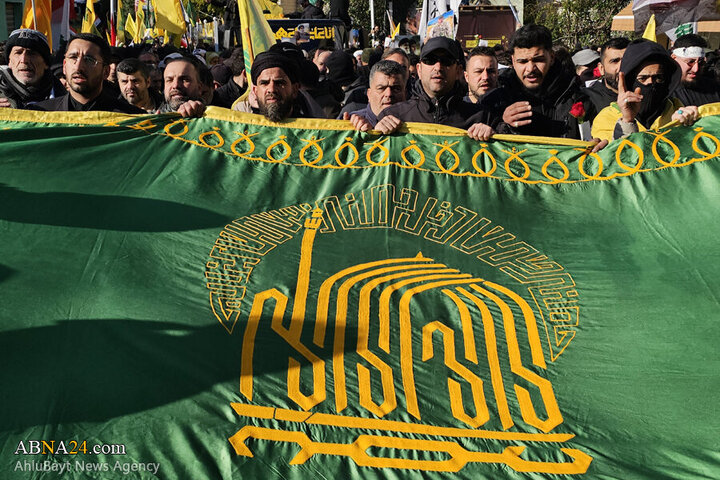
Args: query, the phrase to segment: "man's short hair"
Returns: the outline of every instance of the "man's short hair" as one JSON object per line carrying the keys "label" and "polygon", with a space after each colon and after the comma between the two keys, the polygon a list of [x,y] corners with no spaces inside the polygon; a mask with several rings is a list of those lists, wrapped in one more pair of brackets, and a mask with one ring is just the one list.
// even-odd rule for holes
{"label": "man's short hair", "polygon": [[370,71],[369,78],[369,82],[372,82],[374,75],[378,72],[385,75],[390,76],[398,75],[404,78],[407,76],[407,70],[405,66],[394,61],[390,60],[382,60],[374,64]]}
{"label": "man's short hair", "polygon": [[96,45],[100,48],[100,52],[101,58],[104,64],[109,64],[112,56],[110,47],[106,40],[99,36],[94,34],[88,33],[79,33],[79,34],[72,36],[70,40],[67,45],[68,50],[73,41],[78,40],[83,40],[92,43]]}
{"label": "man's short hair", "polygon": [[136,58],[128,58],[123,60],[118,64],[115,71],[128,75],[134,74],[135,72],[139,72],[144,79],[148,80],[150,73],[150,68],[148,65]]}
{"label": "man's short hair", "polygon": [[696,34],[687,34],[681,36],[677,38],[673,45],[673,49],[680,48],[692,47],[696,47],[707,48],[708,44],[704,38]]}
{"label": "man's short hair", "polygon": [[490,57],[495,58],[495,51],[493,48],[485,46],[476,46],[468,53],[467,60],[473,57],[478,56],[486,56]]}
{"label": "man's short hair", "polygon": [[403,49],[399,48],[392,48],[385,51],[384,52],[381,57],[381,61],[392,55],[397,54],[401,55],[409,60],[408,54]]}
{"label": "man's short hair", "polygon": [[243,49],[239,47],[233,48],[233,50],[229,58],[225,63],[231,70],[233,76],[238,76],[242,74],[245,70],[244,55]]}
{"label": "man's short hair", "polygon": [[625,37],[615,37],[603,43],[601,47],[600,52],[601,59],[604,57],[606,50],[610,49],[623,50],[627,48],[630,43],[629,39]]}
{"label": "man's short hair", "polygon": [[553,44],[551,32],[545,26],[534,24],[527,24],[516,31],[513,35],[509,44],[509,49],[510,53],[514,53],[514,48],[524,48],[543,47],[546,51],[551,51]]}
{"label": "man's short hair", "polygon": [[165,61],[165,68],[172,63],[179,62],[183,62],[191,64],[194,68],[196,72],[198,80],[202,83],[201,68],[203,65],[196,57],[182,56],[181,57],[171,58],[167,58]]}

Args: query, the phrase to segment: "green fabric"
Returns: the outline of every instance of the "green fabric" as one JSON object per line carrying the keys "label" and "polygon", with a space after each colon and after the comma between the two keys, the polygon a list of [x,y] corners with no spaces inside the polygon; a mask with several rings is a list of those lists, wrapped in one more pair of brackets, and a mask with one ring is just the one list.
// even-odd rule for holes
{"label": "green fabric", "polygon": [[[198,479],[263,478],[676,479],[720,478],[717,402],[720,393],[717,328],[720,267],[718,248],[720,116],[707,116],[691,127],[636,134],[591,156],[579,142],[554,145],[511,142],[508,137],[480,144],[458,130],[416,126],[388,138],[344,130],[342,122],[297,121],[278,128],[252,115],[234,115],[211,110],[207,118],[182,121],[174,116],[141,117],[0,112],[0,208],[0,478],[141,478]],[[88,454],[33,454],[31,441],[78,442]],[[66,465],[64,475],[37,471]],[[113,453],[107,445],[124,445],[125,454]],[[106,453],[92,453],[93,445],[106,445]]]}

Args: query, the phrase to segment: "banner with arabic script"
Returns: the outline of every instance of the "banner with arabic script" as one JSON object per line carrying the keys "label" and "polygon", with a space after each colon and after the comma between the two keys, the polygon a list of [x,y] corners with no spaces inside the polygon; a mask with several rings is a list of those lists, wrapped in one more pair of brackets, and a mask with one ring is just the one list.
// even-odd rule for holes
{"label": "banner with arabic script", "polygon": [[257,116],[210,108],[205,118],[0,111],[0,478],[49,478],[291,478],[623,479],[718,478],[719,471],[716,400],[720,394],[718,340],[720,168],[720,108],[710,105],[696,125],[635,134],[593,154],[583,142],[514,136],[476,143],[454,128],[417,124],[389,137],[347,130],[348,122],[304,120],[275,125]]}

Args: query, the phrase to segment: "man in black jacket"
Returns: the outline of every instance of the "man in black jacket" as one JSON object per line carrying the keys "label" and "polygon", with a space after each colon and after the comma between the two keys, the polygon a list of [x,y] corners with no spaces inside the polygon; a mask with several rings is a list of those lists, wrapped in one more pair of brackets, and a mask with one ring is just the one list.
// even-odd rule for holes
{"label": "man in black jacket", "polygon": [[[513,68],[505,71],[500,77],[500,87],[486,96],[480,104],[490,109],[492,117],[491,124],[498,133],[532,135],[581,139],[581,123],[592,120],[596,112],[591,102],[581,91],[581,83],[578,77],[572,73],[563,71],[558,64],[553,63],[552,38],[550,31],[542,25],[528,24],[516,31],[510,42],[510,51],[512,56]],[[590,140],[588,132],[585,139]]]}
{"label": "man in black jacket", "polygon": [[414,86],[413,96],[409,100],[395,104],[383,110],[378,116],[378,122],[375,129],[387,134],[396,130],[402,122],[419,122],[441,124],[466,129],[472,138],[486,140],[493,133],[491,128],[485,124],[487,120],[486,112],[477,105],[462,101],[466,91],[457,82],[463,73],[462,59],[464,58],[458,42],[445,37],[435,37],[428,40],[422,48],[420,62],[417,67],[419,79]]}
{"label": "man in black jacket", "polygon": [[602,77],[596,81],[589,87],[582,89],[593,104],[596,112],[598,112],[617,100],[618,92],[618,76],[622,59],[625,51],[630,42],[626,37],[617,37],[609,40],[603,44],[601,48],[599,69]]}
{"label": "man in black jacket", "polygon": [[87,33],[81,33],[71,39],[68,44],[63,64],[63,69],[69,92],[62,96],[42,101],[28,107],[29,109],[47,111],[105,111],[125,113],[146,113],[141,109],[136,107],[117,97],[103,88],[103,81],[108,75],[111,52],[108,43],[99,36]]}
{"label": "man in black jacket", "polygon": [[673,95],[685,105],[693,105],[698,106],[710,103],[720,102],[720,85],[713,79],[703,75],[703,69],[706,62],[705,57],[707,49],[707,42],[697,34],[689,34],[678,37],[674,44],[671,55],[681,69],[681,85],[673,91]]}

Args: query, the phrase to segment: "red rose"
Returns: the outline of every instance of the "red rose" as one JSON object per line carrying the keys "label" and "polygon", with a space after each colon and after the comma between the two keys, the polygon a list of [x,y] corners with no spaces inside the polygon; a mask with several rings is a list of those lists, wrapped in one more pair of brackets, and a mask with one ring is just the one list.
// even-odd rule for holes
{"label": "red rose", "polygon": [[582,102],[576,102],[571,108],[569,113],[578,120],[579,123],[583,123],[583,119],[585,115],[585,110],[584,106]]}

